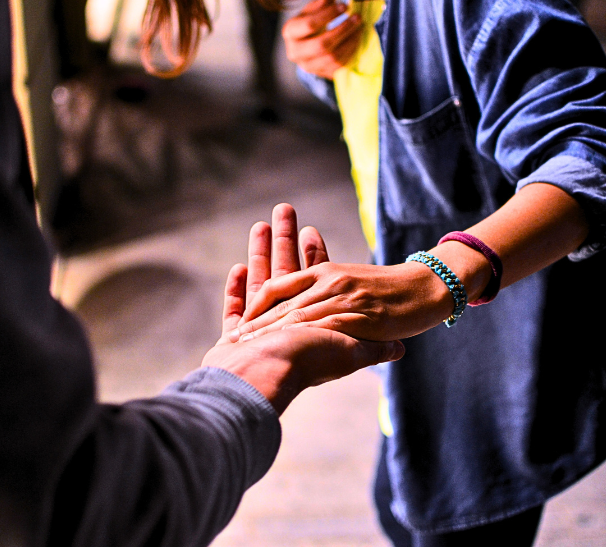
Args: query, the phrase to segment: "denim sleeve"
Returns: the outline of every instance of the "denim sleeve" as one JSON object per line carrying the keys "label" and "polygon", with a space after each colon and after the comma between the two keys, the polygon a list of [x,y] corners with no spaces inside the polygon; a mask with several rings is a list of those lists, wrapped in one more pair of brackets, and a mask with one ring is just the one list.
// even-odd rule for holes
{"label": "denim sleeve", "polygon": [[334,110],[338,112],[338,106],[333,83],[330,81],[315,75],[309,73],[298,67],[296,70],[298,78],[305,87],[315,96]]}
{"label": "denim sleeve", "polygon": [[606,58],[599,42],[578,13],[566,0],[505,0],[466,2],[456,0],[459,44],[479,104],[480,112],[476,144],[481,154],[498,163],[506,177],[519,188],[531,182],[548,182],[559,187],[577,199],[583,208],[591,227],[590,237],[572,258],[581,259],[606,247],[606,96]]}

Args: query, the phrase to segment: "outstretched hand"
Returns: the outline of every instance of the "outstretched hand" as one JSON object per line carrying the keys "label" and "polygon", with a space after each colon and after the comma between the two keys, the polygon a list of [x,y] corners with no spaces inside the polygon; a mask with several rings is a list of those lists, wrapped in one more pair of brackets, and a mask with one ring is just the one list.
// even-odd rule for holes
{"label": "outstretched hand", "polygon": [[[226,283],[223,319],[223,335],[215,347],[208,352],[201,365],[226,369],[251,384],[267,397],[278,413],[282,413],[288,405],[303,389],[345,376],[365,367],[382,362],[402,358],[405,347],[399,342],[371,342],[358,340],[341,333],[320,328],[288,329],[280,330],[246,343],[230,343],[228,336],[236,327],[245,312],[247,301],[254,297],[269,278],[278,279],[282,276],[296,272],[300,267],[297,248],[297,228],[295,210],[283,203],[274,209],[271,228],[265,223],[257,223],[251,230],[249,242],[249,267],[239,264],[231,269]],[[328,260],[325,244],[316,229],[304,228],[298,236],[305,268],[310,268]]]}
{"label": "outstretched hand", "polygon": [[437,325],[452,312],[453,302],[447,287],[431,270],[422,264],[410,263],[393,266],[379,266],[359,264],[339,264],[326,262],[305,270],[267,281],[247,308],[237,328],[227,335],[230,340],[246,341],[285,328],[300,326],[309,326],[335,330],[360,339],[383,341],[399,339],[415,335]]}
{"label": "outstretched hand", "polygon": [[250,229],[248,252],[248,268],[242,264],[236,264],[230,271],[226,282],[222,323],[222,335],[217,344],[229,342],[228,335],[241,321],[245,310],[266,281],[271,278],[275,278],[301,270],[298,247],[300,247],[304,269],[330,260],[322,237],[316,229],[309,226],[304,228],[297,235],[297,219],[295,209],[288,204],[280,204],[274,207],[271,226],[265,222],[258,222]]}

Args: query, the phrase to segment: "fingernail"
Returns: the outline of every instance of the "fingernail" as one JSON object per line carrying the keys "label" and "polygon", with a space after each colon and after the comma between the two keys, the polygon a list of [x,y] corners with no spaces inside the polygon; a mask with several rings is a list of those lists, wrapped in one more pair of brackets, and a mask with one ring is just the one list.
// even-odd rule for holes
{"label": "fingernail", "polygon": [[253,333],[249,333],[244,335],[238,339],[242,342],[245,342],[253,339],[254,338],[254,334]]}
{"label": "fingernail", "polygon": [[349,15],[348,13],[342,13],[342,14],[338,16],[325,25],[326,30],[329,31],[334,29],[344,22],[348,19]]}
{"label": "fingernail", "polygon": [[392,343],[390,360],[397,360],[403,357],[405,352],[405,348],[403,344],[401,342],[397,341],[393,341]]}
{"label": "fingernail", "polygon": [[235,329],[228,334],[228,338],[230,342],[236,342],[239,340],[240,336],[240,334],[239,329]]}

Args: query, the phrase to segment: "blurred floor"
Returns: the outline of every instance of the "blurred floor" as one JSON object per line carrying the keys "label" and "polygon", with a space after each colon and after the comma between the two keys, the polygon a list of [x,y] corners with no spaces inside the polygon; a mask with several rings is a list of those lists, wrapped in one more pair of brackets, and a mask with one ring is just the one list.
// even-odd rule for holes
{"label": "blurred floor", "polygon": [[[301,225],[315,224],[326,238],[332,260],[343,262],[367,262],[368,255],[358,222],[355,198],[337,116],[316,102],[299,86],[281,51],[278,64],[285,94],[280,124],[267,124],[255,118],[255,102],[250,92],[243,7],[223,0],[217,34],[203,46],[201,58],[187,75],[174,82],[156,81],[133,69],[102,71],[66,85],[55,97],[64,131],[62,145],[65,170],[77,176],[63,194],[57,238],[63,254],[57,273],[56,289],[64,301],[80,315],[90,335],[96,362],[101,399],[109,401],[152,395],[199,364],[205,352],[219,336],[222,283],[232,263],[246,261],[247,231],[256,220],[269,220],[273,205],[286,200],[297,208]],[[378,391],[377,378],[367,370],[341,381],[307,391],[287,411],[283,418],[284,441],[276,462],[268,475],[248,492],[234,520],[215,542],[213,547],[363,547],[387,547],[374,521],[369,492],[378,433],[375,417]],[[549,504],[540,533],[538,547],[606,547],[606,472],[604,468]]]}

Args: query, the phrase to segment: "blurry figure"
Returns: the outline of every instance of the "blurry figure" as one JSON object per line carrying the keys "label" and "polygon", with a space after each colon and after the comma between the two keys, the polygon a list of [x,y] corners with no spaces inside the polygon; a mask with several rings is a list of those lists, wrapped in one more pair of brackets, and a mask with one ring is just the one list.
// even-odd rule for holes
{"label": "blurry figure", "polygon": [[95,62],[103,58],[88,37],[86,24],[85,11],[87,0],[54,0],[53,18],[57,29],[57,43],[59,54],[59,75],[61,79],[68,79],[87,72],[92,68]]}
{"label": "blurry figure", "polygon": [[259,103],[256,113],[259,120],[269,123],[275,123],[280,120],[279,111],[279,95],[278,80],[275,61],[276,40],[279,32],[280,12],[267,10],[256,0],[244,0],[249,19],[248,32],[248,37],[253,59],[253,82],[255,91],[258,95]]}

